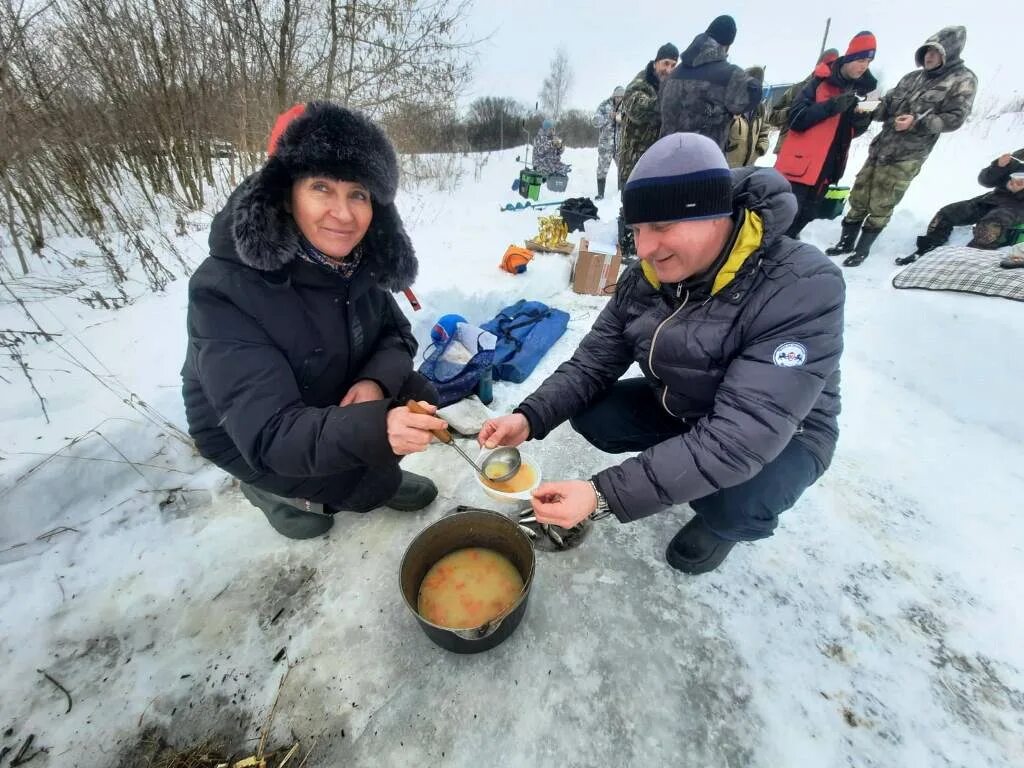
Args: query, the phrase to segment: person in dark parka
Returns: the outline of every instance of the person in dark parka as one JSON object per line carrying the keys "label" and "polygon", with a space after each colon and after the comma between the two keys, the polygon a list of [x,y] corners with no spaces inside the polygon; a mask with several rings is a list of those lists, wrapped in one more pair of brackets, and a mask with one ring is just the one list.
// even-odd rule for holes
{"label": "person in dark parka", "polygon": [[728,51],[735,39],[737,31],[735,21],[729,16],[718,16],[709,26],[706,32],[696,36],[687,49],[680,54],[680,62],[662,84],[660,101],[662,137],[677,132],[692,132],[708,136],[724,150],[728,139],[730,126],[735,115],[751,115],[762,100],[762,81],[741,68],[727,61]]}
{"label": "person in dark parka", "polygon": [[[566,420],[595,447],[610,453],[642,452],[585,480],[543,483],[534,494],[533,509],[539,521],[567,527],[612,513],[623,523],[635,520],[687,502],[698,514],[674,536],[665,554],[670,566],[691,574],[717,568],[736,542],[771,536],[778,519],[829,466],[838,437],[839,361],[843,346],[844,283],[841,272],[817,248],[784,236],[797,210],[786,180],[771,168],[744,168],[731,171],[715,142],[697,134],[673,134],[659,140],[641,157],[622,194],[626,220],[634,229],[640,263],[629,268],[578,350],[511,414],[486,423],[479,437],[485,446],[510,445],[544,437]],[[619,380],[635,362],[643,377]]]}
{"label": "person in dark parka", "polygon": [[324,101],[294,107],[279,118],[271,135],[266,164],[236,189],[211,225],[210,254],[189,281],[188,348],[181,377],[189,431],[200,454],[240,480],[243,494],[265,513],[273,528],[291,538],[307,538],[328,531],[338,510],[364,512],[382,505],[410,511],[426,507],[437,494],[432,481],[398,469],[400,456],[424,449],[443,420],[410,412],[403,404],[413,398],[433,412],[438,395],[426,379],[412,371],[416,345],[409,325],[390,292],[409,288],[417,273],[417,260],[394,203],[398,179],[397,157],[384,132],[360,114]]}

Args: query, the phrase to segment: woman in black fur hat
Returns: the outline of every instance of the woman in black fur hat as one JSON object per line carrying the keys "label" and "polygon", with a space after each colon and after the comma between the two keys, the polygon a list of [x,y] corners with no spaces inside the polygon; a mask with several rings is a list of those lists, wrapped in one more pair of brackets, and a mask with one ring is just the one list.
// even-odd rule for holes
{"label": "woman in black fur hat", "polygon": [[327,532],[337,511],[365,512],[381,505],[412,512],[431,504],[438,490],[430,480],[399,469],[401,456],[426,449],[432,430],[446,426],[440,418],[411,413],[402,403],[414,398],[433,412],[438,393],[412,366],[417,347],[408,323],[390,292],[408,289],[416,277],[417,259],[394,204],[398,180],[397,155],[382,130],[360,114],[324,101],[295,106],[279,117],[270,138],[266,164],[236,189],[211,226],[209,256],[190,279],[187,356],[181,376],[189,430],[201,454],[240,480],[243,495],[264,512],[274,529],[291,538],[307,538]]}

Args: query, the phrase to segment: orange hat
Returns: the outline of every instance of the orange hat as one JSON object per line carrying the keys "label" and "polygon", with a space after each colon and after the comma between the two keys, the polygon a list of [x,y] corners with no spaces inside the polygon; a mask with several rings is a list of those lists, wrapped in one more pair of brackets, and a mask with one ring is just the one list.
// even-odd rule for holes
{"label": "orange hat", "polygon": [[533,258],[535,254],[528,249],[511,245],[507,249],[502,259],[500,266],[501,269],[512,274],[519,274],[526,271],[526,266]]}
{"label": "orange hat", "polygon": [[862,31],[853,37],[846,52],[843,57],[844,63],[861,59],[874,59],[877,47],[876,37],[870,31]]}
{"label": "orange hat", "polygon": [[297,118],[306,112],[306,104],[296,104],[289,109],[278,116],[272,129],[268,139],[267,150],[267,155],[273,155],[277,149],[280,140],[287,127]]}

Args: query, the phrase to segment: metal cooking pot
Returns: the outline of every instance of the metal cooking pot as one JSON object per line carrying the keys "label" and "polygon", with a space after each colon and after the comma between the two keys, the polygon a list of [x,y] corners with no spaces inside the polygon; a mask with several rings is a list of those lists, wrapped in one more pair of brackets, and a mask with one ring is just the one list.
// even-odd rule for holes
{"label": "metal cooking pot", "polygon": [[[523,617],[532,585],[535,569],[535,557],[532,542],[515,522],[495,511],[471,510],[451,514],[422,530],[408,547],[402,559],[399,576],[403,598],[425,633],[434,643],[449,651],[457,653],[477,653],[495,647],[511,635]],[[504,614],[479,627],[471,629],[452,629],[431,623],[420,615],[417,610],[419,588],[429,569],[442,558],[454,551],[470,547],[488,548],[507,557],[518,570],[524,581],[524,587],[518,598]]]}

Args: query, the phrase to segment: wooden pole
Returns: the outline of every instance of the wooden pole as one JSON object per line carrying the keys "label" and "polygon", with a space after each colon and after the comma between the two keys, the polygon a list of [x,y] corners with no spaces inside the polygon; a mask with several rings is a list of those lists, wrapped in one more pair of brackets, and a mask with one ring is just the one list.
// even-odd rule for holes
{"label": "wooden pole", "polygon": [[829,17],[826,22],[825,29],[821,46],[819,53],[819,60],[824,53],[827,43],[831,22],[831,18]]}

